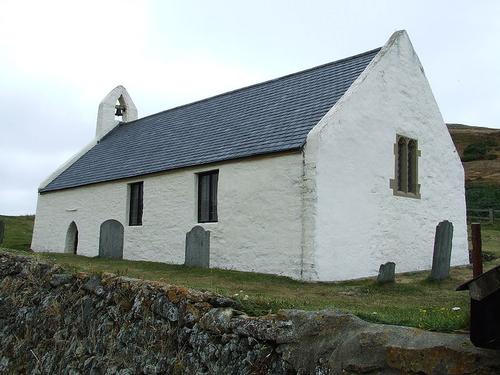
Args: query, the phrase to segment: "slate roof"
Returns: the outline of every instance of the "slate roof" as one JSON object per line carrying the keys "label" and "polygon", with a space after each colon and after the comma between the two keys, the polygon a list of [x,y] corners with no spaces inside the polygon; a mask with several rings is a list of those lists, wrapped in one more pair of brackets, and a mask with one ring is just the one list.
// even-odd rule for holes
{"label": "slate roof", "polygon": [[117,126],[97,144],[39,192],[45,192],[154,173],[179,168],[290,150],[298,150],[304,145],[309,132],[346,91],[379,51],[380,48],[368,52],[254,85],[181,106]]}

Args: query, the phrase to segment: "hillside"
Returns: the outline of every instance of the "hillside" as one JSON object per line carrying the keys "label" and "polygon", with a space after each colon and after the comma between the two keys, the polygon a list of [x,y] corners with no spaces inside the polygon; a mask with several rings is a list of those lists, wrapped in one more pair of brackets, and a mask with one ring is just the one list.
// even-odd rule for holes
{"label": "hillside", "polygon": [[466,194],[467,204],[468,208],[492,208],[500,210],[500,129],[495,129],[457,124],[448,124],[449,131],[462,160],[465,172]]}
{"label": "hillside", "polygon": [[500,186],[500,129],[495,129],[455,124],[448,124],[449,131],[462,160],[465,170],[466,185],[478,183]]}
{"label": "hillside", "polygon": [[3,242],[0,246],[12,249],[22,250],[26,250],[30,249],[34,222],[34,215],[12,216],[6,216],[0,215],[0,221],[5,222],[5,237]]}

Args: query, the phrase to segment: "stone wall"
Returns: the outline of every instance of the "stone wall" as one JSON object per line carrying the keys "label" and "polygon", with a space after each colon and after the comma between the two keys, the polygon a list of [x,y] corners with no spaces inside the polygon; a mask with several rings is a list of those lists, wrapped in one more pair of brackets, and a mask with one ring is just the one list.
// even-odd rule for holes
{"label": "stone wall", "polygon": [[235,301],[213,294],[174,286],[105,274],[94,276],[81,273],[67,274],[58,266],[37,262],[31,258],[0,252],[0,373],[59,374],[347,374],[500,374],[500,352],[475,349],[466,336],[426,332],[417,329],[367,323],[351,315],[331,311],[309,312],[290,310],[258,318],[246,316]]}

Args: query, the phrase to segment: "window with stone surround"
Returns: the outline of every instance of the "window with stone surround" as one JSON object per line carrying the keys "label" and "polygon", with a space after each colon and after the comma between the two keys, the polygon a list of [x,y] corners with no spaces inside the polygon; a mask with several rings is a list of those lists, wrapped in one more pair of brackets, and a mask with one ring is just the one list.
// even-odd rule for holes
{"label": "window with stone surround", "polygon": [[421,153],[418,149],[418,144],[417,140],[401,135],[397,135],[394,147],[395,161],[395,178],[390,180],[390,186],[393,191],[394,195],[415,198],[420,198],[420,185],[418,182],[418,158]]}

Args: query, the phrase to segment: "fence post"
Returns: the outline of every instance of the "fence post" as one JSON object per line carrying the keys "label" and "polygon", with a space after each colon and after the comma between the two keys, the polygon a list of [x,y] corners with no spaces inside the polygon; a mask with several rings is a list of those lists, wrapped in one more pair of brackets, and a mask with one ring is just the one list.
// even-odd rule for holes
{"label": "fence post", "polygon": [[477,277],[483,273],[482,254],[481,231],[481,227],[480,223],[471,223],[472,245],[472,252],[473,274],[473,278]]}
{"label": "fence post", "polygon": [[489,220],[492,225],[494,221],[494,213],[493,208],[489,208]]}

